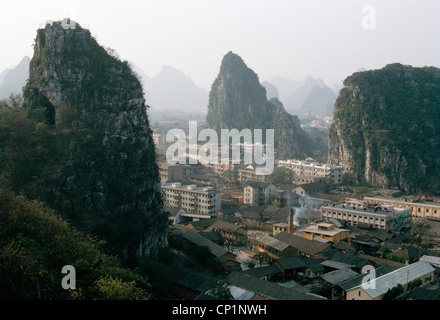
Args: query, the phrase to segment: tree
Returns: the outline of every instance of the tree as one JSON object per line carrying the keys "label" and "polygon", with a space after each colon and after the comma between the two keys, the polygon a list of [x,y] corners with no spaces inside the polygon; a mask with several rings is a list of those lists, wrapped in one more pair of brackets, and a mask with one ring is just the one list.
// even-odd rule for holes
{"label": "tree", "polygon": [[233,300],[233,297],[230,291],[229,285],[225,280],[220,277],[217,277],[208,289],[207,294],[216,300]]}
{"label": "tree", "polygon": [[[117,258],[104,254],[102,250],[102,243],[78,230],[62,219],[40,202],[28,200],[25,196],[16,196],[10,191],[0,189],[0,299],[48,299],[52,300],[63,299],[103,299],[107,298],[136,299],[143,299],[150,298],[150,285],[147,279],[129,269],[123,268]],[[73,265],[76,270],[76,282],[77,290],[64,290],[61,285],[61,281],[64,275],[60,272],[65,265]],[[111,285],[115,285],[115,290],[109,291]]]}
{"label": "tree", "polygon": [[270,261],[270,258],[266,251],[265,253],[263,250],[263,252],[259,252],[253,256],[252,257],[253,260],[259,263],[259,264],[261,268],[262,263],[265,262],[267,262],[266,263]]}
{"label": "tree", "polygon": [[398,284],[398,285],[388,290],[383,297],[383,300],[391,300],[396,298],[404,292],[404,289],[402,285],[400,284]]}
{"label": "tree", "polygon": [[292,183],[295,177],[295,175],[293,171],[285,167],[275,167],[272,173],[269,175],[268,180],[274,184],[280,186],[278,185],[282,185],[291,184]]}

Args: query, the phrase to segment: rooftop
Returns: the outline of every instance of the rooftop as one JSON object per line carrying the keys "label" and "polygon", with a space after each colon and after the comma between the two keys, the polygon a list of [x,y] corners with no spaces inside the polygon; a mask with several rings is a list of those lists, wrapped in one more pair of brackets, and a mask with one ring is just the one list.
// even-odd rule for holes
{"label": "rooftop", "polygon": [[289,288],[278,285],[278,284],[263,280],[242,273],[232,272],[226,279],[231,285],[253,292],[257,293],[272,299],[279,300],[322,300],[326,298],[312,294],[306,293],[304,291],[293,288]]}
{"label": "rooftop", "polygon": [[286,243],[273,237],[266,235],[264,235],[257,238],[255,239],[258,241],[262,243],[279,251],[282,251],[289,247],[289,244]]}
{"label": "rooftop", "polygon": [[277,239],[289,244],[296,249],[301,252],[310,255],[314,255],[330,248],[331,244],[327,243],[323,243],[318,241],[310,240],[285,232],[281,232],[274,236]]}
{"label": "rooftop", "polygon": [[[398,284],[403,285],[419,278],[432,272],[435,270],[428,262],[424,261],[420,261],[398,269],[384,275],[371,280],[370,284],[367,289],[362,287],[362,289],[373,298],[379,297],[384,294],[390,289],[398,285]],[[360,287],[363,285],[360,285],[354,288]]]}
{"label": "rooftop", "polygon": [[385,215],[396,212],[401,212],[402,214],[408,212],[410,213],[410,209],[404,208],[388,207],[385,211],[385,207],[379,207],[375,209],[360,208],[356,207],[349,206],[345,204],[327,204],[320,207],[322,208],[333,209],[331,208],[346,210],[353,212],[365,213],[381,215]]}
{"label": "rooftop", "polygon": [[210,191],[219,192],[221,191],[212,187],[200,187],[195,184],[183,184],[180,182],[174,182],[170,183],[166,182],[161,182],[161,188],[166,188],[180,190],[185,191],[183,190],[194,191],[208,192]]}

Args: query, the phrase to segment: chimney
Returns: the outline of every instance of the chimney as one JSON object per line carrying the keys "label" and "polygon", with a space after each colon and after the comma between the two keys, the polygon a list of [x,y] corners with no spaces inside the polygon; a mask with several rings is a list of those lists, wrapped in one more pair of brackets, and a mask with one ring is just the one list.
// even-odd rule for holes
{"label": "chimney", "polygon": [[291,208],[289,210],[289,220],[288,229],[288,233],[293,234],[293,222],[294,210],[295,209]]}

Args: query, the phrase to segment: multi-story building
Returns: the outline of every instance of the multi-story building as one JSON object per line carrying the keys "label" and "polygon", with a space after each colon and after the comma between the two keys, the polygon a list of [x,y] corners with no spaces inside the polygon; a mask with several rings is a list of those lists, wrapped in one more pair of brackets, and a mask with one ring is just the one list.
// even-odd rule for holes
{"label": "multi-story building", "polygon": [[265,181],[266,177],[266,175],[261,175],[257,174],[256,169],[256,167],[252,165],[249,165],[244,168],[240,169],[238,169],[238,179],[240,183],[244,183],[248,181]]}
{"label": "multi-story building", "polygon": [[174,182],[178,181],[187,180],[195,173],[195,165],[187,165],[177,164],[173,165],[166,162],[159,162],[158,165],[159,170],[159,174],[161,182]]}
{"label": "multi-story building", "polygon": [[288,160],[281,160],[278,162],[278,166],[282,166],[291,169],[298,176],[309,176],[324,177],[328,179],[331,183],[338,184],[342,184],[342,175],[343,171],[342,166],[338,166],[327,164],[323,164],[306,160],[298,160],[290,159]]}
{"label": "multi-story building", "polygon": [[261,206],[269,204],[272,197],[275,194],[276,190],[275,186],[271,183],[259,181],[248,181],[245,186],[243,193],[244,203],[255,206]]}
{"label": "multi-story building", "polygon": [[397,198],[375,197],[364,197],[364,201],[370,203],[374,203],[386,205],[392,205],[397,207],[408,208],[412,208],[412,218],[415,219],[429,217],[427,216],[440,218],[440,203],[420,201],[414,199],[404,198]]}
{"label": "multi-story building", "polygon": [[221,163],[221,161],[217,162],[219,163],[210,163],[205,165],[205,167],[209,168],[215,173],[219,175],[222,175],[224,171],[228,171],[229,170],[233,171],[238,170],[239,166],[239,164],[233,164],[232,161],[231,161],[227,163]]}
{"label": "multi-story building", "polygon": [[169,183],[161,182],[161,188],[164,204],[171,207],[179,207],[183,209],[188,213],[207,214],[212,215],[221,210],[221,191],[210,187],[199,187],[196,185],[183,185],[179,182],[173,183]]}
{"label": "multi-story building", "polygon": [[369,225],[375,228],[387,230],[394,230],[406,224],[410,224],[412,214],[410,208],[398,208],[393,206],[364,203],[361,205],[355,205],[352,203],[348,202],[344,204],[328,204],[321,207],[321,219],[328,220],[332,218],[339,220],[345,221],[350,225],[355,226],[359,224]]}

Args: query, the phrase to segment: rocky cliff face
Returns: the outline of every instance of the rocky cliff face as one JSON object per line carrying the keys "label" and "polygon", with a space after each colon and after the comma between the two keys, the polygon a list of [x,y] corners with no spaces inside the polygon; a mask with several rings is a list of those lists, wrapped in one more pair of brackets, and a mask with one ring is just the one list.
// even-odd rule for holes
{"label": "rocky cliff face", "polygon": [[274,129],[275,147],[287,157],[303,157],[313,149],[313,143],[307,133],[302,130],[298,118],[287,113],[282,104],[276,99],[268,102],[265,89],[260,83],[257,74],[246,66],[243,60],[236,54],[230,52],[223,57],[219,73],[211,88],[209,100],[207,120],[208,127],[218,131],[222,129],[236,129],[241,130],[245,128],[254,129]]}
{"label": "rocky cliff face", "polygon": [[346,79],[335,104],[334,121],[331,126],[329,140],[329,162],[343,165],[347,180],[360,184],[364,183],[380,187],[397,188],[409,192],[420,192],[429,191],[439,193],[440,178],[440,69],[432,67],[416,68],[399,64],[391,64],[382,69],[356,73]]}
{"label": "rocky cliff face", "polygon": [[119,254],[129,261],[134,255],[153,254],[166,244],[166,233],[167,219],[162,212],[162,202],[152,134],[149,126],[142,86],[127,64],[114,57],[98,44],[88,31],[77,24],[75,29],[64,29],[60,22],[55,22],[37,31],[29,79],[24,91],[25,100],[31,109],[46,108],[46,123],[56,128],[65,149],[47,180],[51,182],[41,196],[50,206],[81,229],[105,239],[111,252]]}

